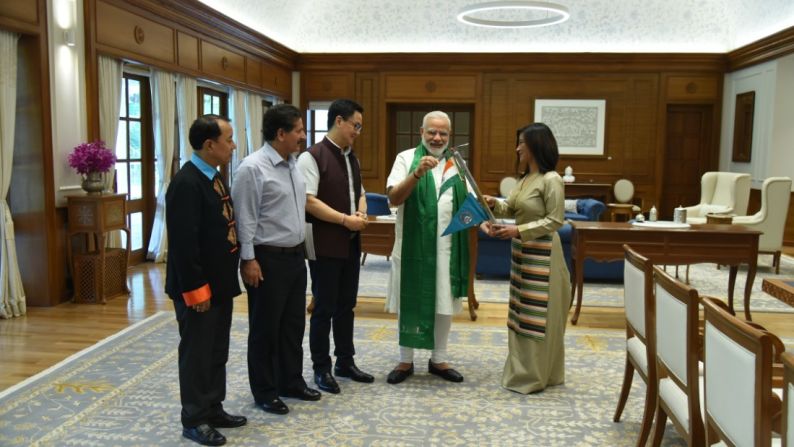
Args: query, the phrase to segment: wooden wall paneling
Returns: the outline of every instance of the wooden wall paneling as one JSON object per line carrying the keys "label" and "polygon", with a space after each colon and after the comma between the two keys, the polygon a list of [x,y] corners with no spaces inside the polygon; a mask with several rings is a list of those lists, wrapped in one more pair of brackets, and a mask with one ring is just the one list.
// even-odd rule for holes
{"label": "wooden wall paneling", "polygon": [[269,63],[264,63],[262,71],[262,88],[273,93],[285,98],[291,98],[291,72],[279,66]]}
{"label": "wooden wall paneling", "polygon": [[32,33],[39,33],[39,7],[43,0],[29,1],[19,1],[7,0],[0,2],[0,29],[6,29],[19,32]]}
{"label": "wooden wall paneling", "polygon": [[207,41],[201,39],[200,44],[200,51],[201,57],[200,64],[202,72],[227,80],[231,80],[243,83],[246,83],[245,62],[245,56],[226,48],[223,48]]}
{"label": "wooden wall paneling", "polygon": [[[633,74],[586,73],[557,75],[537,74],[522,76],[521,89],[511,93],[515,96],[530,96],[532,100],[530,107],[533,115],[531,120],[534,121],[534,99],[606,99],[605,152],[604,156],[590,156],[562,155],[558,164],[560,170],[569,165],[573,167],[577,182],[612,183],[622,176],[627,144],[629,109],[638,94],[635,90],[634,79],[646,79],[647,75]],[[642,145],[631,142],[632,149]],[[645,137],[652,141],[653,137]]]}
{"label": "wooden wall paneling", "polygon": [[[138,62],[169,71],[207,79],[258,92],[266,92],[285,98],[291,97],[291,70],[295,53],[194,0],[85,0],[86,48],[87,59],[94,58],[99,54]],[[135,41],[135,34],[131,39],[125,31],[118,36],[105,36],[117,31],[114,22],[108,23],[100,8],[114,8],[117,15],[133,18],[142,23],[153,24],[158,31],[167,30],[172,36],[165,48],[160,48],[155,51],[140,51],[138,47],[130,49],[129,40]],[[260,74],[260,82],[249,83],[245,62],[246,58],[261,63],[273,64],[273,86],[263,87]],[[95,72],[94,61],[87,61],[87,68]],[[144,30],[144,41],[150,40]],[[103,32],[103,38],[98,37],[99,29]],[[252,79],[257,80],[257,74],[251,74]],[[93,91],[88,98],[96,98]],[[171,57],[164,56],[170,52]],[[123,44],[116,41],[128,42]]]}
{"label": "wooden wall paneling", "polygon": [[176,64],[175,33],[174,29],[115,6],[100,0],[96,0],[96,16],[92,18],[96,26],[96,35],[97,43],[130,53],[144,56],[172,64]]}
{"label": "wooden wall paneling", "polygon": [[198,71],[200,67],[199,60],[199,39],[193,36],[179,31],[177,33],[177,63],[182,67],[192,71]]}
{"label": "wooden wall paneling", "polygon": [[255,85],[262,86],[262,66],[261,62],[257,60],[250,57],[246,57],[246,82],[251,85]]}
{"label": "wooden wall paneling", "polygon": [[[38,36],[24,35],[18,40],[18,67],[16,115],[14,134],[14,150],[13,169],[8,200],[14,222],[18,260],[28,305],[33,306],[48,306],[57,304],[66,295],[65,278],[65,263],[61,263],[65,257],[56,244],[56,226],[51,131],[48,48],[45,29]],[[43,8],[38,11],[44,14]]]}
{"label": "wooden wall paneling", "polygon": [[379,79],[377,73],[357,73],[355,77],[356,90],[355,99],[364,109],[363,117],[364,125],[363,131],[355,141],[355,150],[360,162],[361,172],[365,182],[365,190],[383,193],[386,176],[383,157],[377,142],[379,134],[377,125],[378,119],[378,87]]}
{"label": "wooden wall paneling", "polygon": [[765,62],[794,53],[794,26],[788,28],[730,52],[726,54],[727,67],[726,71],[730,72]]}
{"label": "wooden wall paneling", "polygon": [[478,79],[476,74],[464,75],[444,75],[436,73],[420,74],[401,74],[387,73],[383,75],[385,81],[384,94],[385,100],[402,100],[420,98],[425,101],[430,100],[476,100]]}
{"label": "wooden wall paneling", "polygon": [[715,76],[685,76],[675,75],[666,77],[666,98],[670,101],[692,101],[715,100],[722,94],[719,88],[719,79]]}
{"label": "wooden wall paneling", "polygon": [[322,73],[310,72],[308,73],[302,73],[301,79],[302,85],[302,91],[301,96],[303,104],[302,107],[305,109],[310,101],[322,101],[331,100],[339,98],[352,98],[355,92],[353,72]]}
{"label": "wooden wall paneling", "polygon": [[724,54],[670,53],[468,53],[360,53],[353,54],[332,53],[317,54],[300,54],[296,59],[296,69],[300,71],[337,71],[341,65],[352,71],[413,72],[417,66],[428,72],[442,74],[467,72],[476,73],[524,73],[528,72],[554,74],[569,73],[655,73],[666,71],[721,73],[725,71],[728,63]]}
{"label": "wooden wall paneling", "polygon": [[475,158],[479,167],[478,180],[482,184],[481,188],[488,194],[494,194],[498,192],[499,181],[504,177],[514,173],[514,162],[515,158],[510,156],[509,151],[515,140],[514,136],[515,128],[514,124],[513,99],[519,99],[511,97],[511,82],[509,78],[502,75],[485,75],[483,81],[483,105],[482,138],[483,142]]}

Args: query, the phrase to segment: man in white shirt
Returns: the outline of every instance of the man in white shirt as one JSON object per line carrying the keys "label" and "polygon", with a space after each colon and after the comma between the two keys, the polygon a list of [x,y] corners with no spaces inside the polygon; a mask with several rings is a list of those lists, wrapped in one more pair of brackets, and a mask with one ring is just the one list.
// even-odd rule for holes
{"label": "man in white shirt", "polygon": [[[352,144],[361,132],[363,107],[351,100],[339,99],[331,104],[328,111],[328,133],[324,139],[311,147],[299,157],[298,164],[306,181],[306,220],[311,228],[315,259],[309,261],[315,298],[315,302],[310,321],[310,347],[316,383],[321,390],[335,394],[341,392],[334,376],[347,377],[357,382],[372,383],[375,377],[360,370],[354,362],[355,351],[353,342],[354,312],[358,290],[361,248],[360,231],[367,225],[366,200],[362,186],[359,162],[352,150]],[[335,345],[336,364],[332,375],[329,337],[332,326]]]}
{"label": "man in white shirt", "polygon": [[458,232],[445,237],[441,236],[455,212],[465,199],[467,191],[447,148],[451,130],[451,121],[446,113],[434,110],[425,116],[420,130],[422,139],[419,146],[399,153],[387,181],[387,191],[391,205],[399,205],[395,230],[395,242],[391,258],[392,266],[386,305],[389,312],[398,312],[399,328],[400,362],[387,377],[388,383],[398,384],[414,373],[414,348],[433,350],[428,364],[429,372],[452,382],[462,382],[464,377],[447,363],[447,342],[453,314],[460,311],[462,298],[468,295],[468,237],[466,232]]}

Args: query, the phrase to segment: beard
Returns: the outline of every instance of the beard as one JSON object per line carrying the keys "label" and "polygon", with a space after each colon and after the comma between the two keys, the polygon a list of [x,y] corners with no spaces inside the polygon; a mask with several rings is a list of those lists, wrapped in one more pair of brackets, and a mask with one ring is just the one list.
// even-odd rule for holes
{"label": "beard", "polygon": [[441,155],[447,148],[449,144],[448,143],[448,142],[439,148],[435,148],[430,145],[430,142],[426,141],[423,142],[423,143],[426,149],[433,155],[437,157]]}

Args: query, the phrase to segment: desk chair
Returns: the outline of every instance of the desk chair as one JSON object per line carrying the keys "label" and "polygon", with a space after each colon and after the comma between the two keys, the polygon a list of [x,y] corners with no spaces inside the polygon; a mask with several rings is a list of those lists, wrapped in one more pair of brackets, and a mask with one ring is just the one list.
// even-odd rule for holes
{"label": "desk chair", "polygon": [[640,207],[637,206],[630,203],[633,198],[634,192],[635,191],[633,183],[627,179],[620,179],[615,184],[613,188],[613,194],[617,203],[610,203],[606,205],[610,211],[612,222],[618,221],[618,216],[622,216],[625,221],[631,220],[635,214],[641,211]]}
{"label": "desk chair", "polygon": [[704,343],[705,359],[704,385],[705,391],[704,408],[707,446],[721,441],[724,445],[747,446],[773,446],[772,431],[779,432],[781,400],[773,391],[774,361],[785,348],[780,340],[772,334],[733,316],[721,300],[705,297],[702,302],[705,312],[705,328]]}
{"label": "desk chair", "polygon": [[626,359],[623,382],[621,392],[613,419],[614,423],[619,421],[630,391],[635,369],[646,384],[645,403],[637,446],[644,446],[650,433],[658,394],[656,369],[655,332],[655,323],[652,264],[648,259],[631,249],[629,245],[623,245],[625,254],[624,271],[624,303],[626,318]]}

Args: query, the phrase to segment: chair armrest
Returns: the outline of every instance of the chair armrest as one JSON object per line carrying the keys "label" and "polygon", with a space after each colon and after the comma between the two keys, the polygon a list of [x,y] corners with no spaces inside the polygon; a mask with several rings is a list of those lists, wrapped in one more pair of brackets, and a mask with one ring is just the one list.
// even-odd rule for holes
{"label": "chair armrest", "polygon": [[759,224],[763,222],[763,217],[760,212],[750,216],[737,216],[733,217],[732,222],[733,224],[750,225],[755,225]]}
{"label": "chair armrest", "polygon": [[579,199],[577,202],[577,210],[579,214],[582,214],[587,216],[589,220],[594,221],[598,221],[601,214],[605,211],[606,207],[604,203],[595,199],[588,198],[586,199]]}

